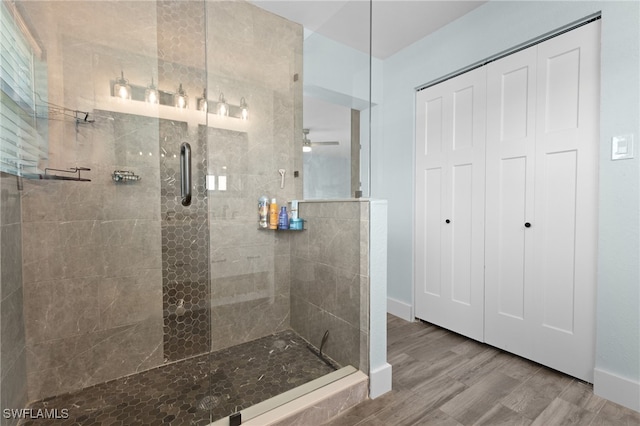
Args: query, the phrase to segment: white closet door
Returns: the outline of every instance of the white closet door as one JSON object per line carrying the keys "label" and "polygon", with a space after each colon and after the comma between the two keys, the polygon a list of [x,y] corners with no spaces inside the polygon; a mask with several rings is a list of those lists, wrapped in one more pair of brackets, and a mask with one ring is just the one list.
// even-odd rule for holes
{"label": "white closet door", "polygon": [[536,75],[537,49],[533,47],[509,56],[487,65],[487,133],[486,150],[487,188],[485,296],[485,341],[492,345],[523,356],[531,356],[533,349],[532,297],[535,286],[533,282],[533,241],[532,228],[524,226],[534,220],[534,180],[536,96]]}
{"label": "white closet door", "polygon": [[534,281],[538,287],[533,302],[537,332],[536,361],[593,383],[595,340],[595,301],[597,250],[597,227],[599,104],[599,72],[600,20],[538,45],[538,68],[537,91],[535,219],[532,226],[535,242]]}
{"label": "white closet door", "polygon": [[598,21],[491,64],[488,71],[486,282],[486,342],[587,381],[593,381],[597,219],[598,158],[599,26]]}
{"label": "white closet door", "polygon": [[417,93],[416,164],[416,223],[415,296],[416,316],[477,340],[483,340],[484,263],[484,182],[486,69],[480,68]]}

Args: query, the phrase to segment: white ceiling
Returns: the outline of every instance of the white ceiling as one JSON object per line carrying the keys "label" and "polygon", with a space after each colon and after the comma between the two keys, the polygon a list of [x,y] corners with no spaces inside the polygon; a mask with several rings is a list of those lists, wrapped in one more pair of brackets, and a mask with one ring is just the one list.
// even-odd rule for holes
{"label": "white ceiling", "polygon": [[[373,0],[372,9],[372,55],[380,59],[385,59],[407,46],[455,20],[486,2],[478,0],[467,1],[463,0]],[[299,23],[308,29],[364,52],[369,52],[370,17],[369,12],[369,0],[251,0],[255,5],[294,22]]]}

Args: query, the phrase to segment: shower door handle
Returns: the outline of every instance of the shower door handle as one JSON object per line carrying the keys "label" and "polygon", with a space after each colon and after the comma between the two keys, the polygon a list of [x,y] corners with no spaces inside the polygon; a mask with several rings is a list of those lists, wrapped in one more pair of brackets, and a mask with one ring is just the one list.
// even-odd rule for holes
{"label": "shower door handle", "polygon": [[191,164],[191,148],[189,143],[183,142],[180,147],[180,176],[181,198],[181,204],[188,207],[191,203]]}

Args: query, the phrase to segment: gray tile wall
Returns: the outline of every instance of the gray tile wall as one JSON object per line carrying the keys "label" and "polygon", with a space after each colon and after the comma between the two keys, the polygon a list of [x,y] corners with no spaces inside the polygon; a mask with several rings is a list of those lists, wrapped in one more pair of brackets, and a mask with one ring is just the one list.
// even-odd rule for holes
{"label": "gray tile wall", "polygon": [[368,203],[363,201],[335,202],[300,202],[299,214],[305,221],[305,232],[291,236],[291,327],[318,348],[326,329],[330,334],[323,351],[342,365],[351,365],[368,373],[368,356]]}
{"label": "gray tile wall", "polygon": [[[0,172],[0,411],[6,409],[18,409],[23,407],[27,400],[25,335],[24,331],[22,273],[22,243],[20,218],[21,214],[21,206],[16,177]],[[12,425],[18,422],[0,417],[0,424]]]}
{"label": "gray tile wall", "polygon": [[[46,181],[25,181],[22,200],[24,311],[26,339],[29,399],[33,400],[77,389],[162,364],[162,296],[160,194],[158,120],[131,115],[95,111],[102,119],[90,126],[77,129],[78,137],[89,142],[76,148],[87,161],[78,165],[92,168],[85,174],[92,182]],[[112,170],[132,170],[143,178],[136,183],[116,184],[111,179]],[[77,132],[72,125],[71,136]]]}

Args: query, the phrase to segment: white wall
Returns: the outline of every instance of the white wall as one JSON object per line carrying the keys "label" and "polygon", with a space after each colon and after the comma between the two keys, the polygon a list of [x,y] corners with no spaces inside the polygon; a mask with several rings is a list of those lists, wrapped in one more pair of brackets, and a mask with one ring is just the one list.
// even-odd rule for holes
{"label": "white wall", "polygon": [[387,285],[387,265],[385,261],[388,255],[387,235],[388,231],[387,200],[371,200],[369,206],[369,287],[370,291],[369,298],[369,314],[370,348],[369,358],[370,370],[370,398],[374,399],[392,389],[392,367],[387,361],[386,301],[385,296]]}
{"label": "white wall", "polygon": [[[369,55],[330,39],[318,33],[312,33],[305,29],[304,52],[304,94],[316,97],[351,108],[360,110],[368,108],[369,102]],[[374,58],[373,63],[374,68],[381,66],[381,61]],[[379,103],[381,99],[372,98],[374,104]],[[375,92],[380,96],[381,90]]]}
{"label": "white wall", "polygon": [[351,162],[350,158],[339,157],[330,155],[325,155],[321,151],[324,147],[314,147],[312,152],[307,153],[303,153],[303,167],[304,169],[303,196],[305,200],[322,199],[342,199],[351,198]]}
{"label": "white wall", "polygon": [[[413,302],[413,180],[414,120],[415,88],[447,74],[550,32],[595,13],[602,13],[600,153],[600,180],[596,368],[601,374],[596,376],[596,393],[640,411],[640,337],[640,145],[640,4],[634,1],[558,2],[492,1],[384,61],[384,100],[379,125],[375,127],[372,139],[372,196],[389,201],[388,268],[388,296],[390,301],[410,306]],[[634,133],[636,154],[633,160],[610,161],[610,140],[613,135]],[[603,374],[609,378],[620,378],[632,394],[628,397],[618,397],[610,384],[600,386],[598,380]]]}

